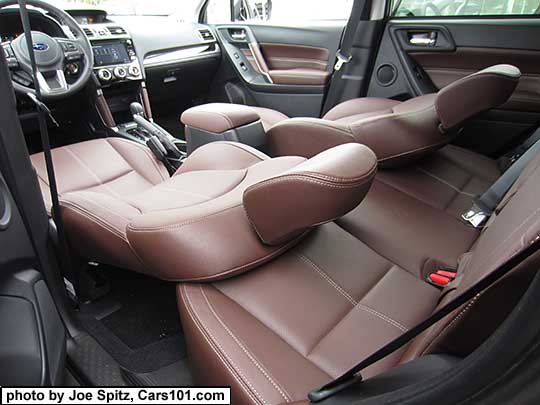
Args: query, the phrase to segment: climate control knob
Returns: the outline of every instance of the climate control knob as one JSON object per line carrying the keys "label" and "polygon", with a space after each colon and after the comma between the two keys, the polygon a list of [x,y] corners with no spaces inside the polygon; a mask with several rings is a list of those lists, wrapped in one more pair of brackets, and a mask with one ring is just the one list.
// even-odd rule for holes
{"label": "climate control knob", "polygon": [[138,66],[132,65],[129,68],[129,74],[134,77],[138,77],[140,74],[140,70]]}
{"label": "climate control knob", "polygon": [[105,82],[109,82],[112,78],[112,73],[107,69],[100,69],[98,72],[98,77],[100,81]]}
{"label": "climate control knob", "polygon": [[114,76],[118,79],[125,79],[127,76],[127,70],[123,67],[115,67],[114,70]]}

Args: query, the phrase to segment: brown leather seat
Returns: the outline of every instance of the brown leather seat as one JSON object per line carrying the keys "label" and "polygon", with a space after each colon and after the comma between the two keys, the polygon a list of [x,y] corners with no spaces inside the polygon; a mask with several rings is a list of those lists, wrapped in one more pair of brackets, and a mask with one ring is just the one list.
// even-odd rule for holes
{"label": "brown leather seat", "polygon": [[[292,246],[314,225],[330,221],[356,207],[366,194],[376,171],[376,157],[367,147],[359,145],[343,145],[308,160],[300,157],[285,157],[272,159],[257,150],[238,143],[215,142],[196,149],[171,178],[146,146],[119,138],[109,138],[90,141],[55,149],[52,153],[58,180],[59,197],[69,242],[83,258],[145,273],[168,280],[213,280],[238,274],[269,260]],[[48,180],[43,153],[31,157],[38,174],[44,197],[49,200]],[[290,213],[287,225],[276,228],[272,212],[282,220]],[[268,194],[277,196],[275,201],[269,204]],[[303,212],[302,216],[295,215],[297,211]]]}
{"label": "brown leather seat", "polygon": [[[232,385],[233,402],[271,404],[306,400],[307,392],[340,375],[350,367],[417,323],[540,236],[540,155],[527,168],[505,198],[481,233],[458,221],[451,209],[436,206],[444,200],[451,203],[458,197],[432,195],[421,186],[427,181],[445,184],[445,179],[435,179],[418,168],[401,175],[409,182],[417,175],[420,183],[415,191],[410,185],[400,186],[396,177],[392,186],[377,179],[368,196],[354,212],[334,223],[320,226],[298,245],[279,257],[243,275],[217,282],[201,284],[180,284],[178,288],[179,304],[193,372],[197,383],[205,385]],[[504,319],[528,284],[531,276],[540,264],[540,254],[536,254],[501,281],[438,323],[407,346],[370,367],[362,375],[369,377],[425,354],[443,352],[463,357],[476,348]],[[446,185],[456,193],[481,186],[474,179],[487,179],[496,173],[491,161],[477,157],[461,160],[466,151],[449,149],[424,165],[440,165],[456,179],[468,170],[468,164],[481,163],[455,186]],[[431,270],[435,270],[446,242],[453,245],[447,253],[456,263],[458,278],[442,291],[428,284],[422,272],[431,261]],[[378,227],[396,234],[394,242],[373,241],[369,231]],[[352,215],[363,218],[352,235],[345,224]],[[465,241],[455,235],[465,235],[470,230]],[[436,240],[430,240],[436,232],[440,235]]]}
{"label": "brown leather seat", "polygon": [[402,167],[427,155],[449,143],[460,130],[466,121],[478,114],[496,107],[507,101],[519,82],[520,70],[510,65],[496,65],[477,72],[448,85],[437,93],[420,96],[403,102],[379,98],[363,98],[350,100],[336,106],[320,119],[308,118],[295,118],[289,119],[281,113],[267,109],[254,107],[267,131],[269,153],[273,156],[301,156],[309,158],[324,150],[343,143],[358,142],[371,148],[377,156],[381,167]]}

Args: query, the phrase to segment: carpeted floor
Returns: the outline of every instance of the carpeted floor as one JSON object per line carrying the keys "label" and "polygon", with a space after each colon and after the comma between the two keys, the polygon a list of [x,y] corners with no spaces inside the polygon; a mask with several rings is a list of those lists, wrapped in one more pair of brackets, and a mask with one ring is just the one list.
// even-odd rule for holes
{"label": "carpeted floor", "polygon": [[[81,305],[79,312],[79,318],[83,326],[98,342],[130,375],[154,375],[153,380],[160,380],[160,376],[167,379],[168,385],[176,378],[171,373],[178,374],[179,385],[188,385],[191,380],[186,360],[186,347],[176,303],[175,285],[132,272],[101,266],[99,271],[111,281],[111,291],[105,296],[93,302]],[[159,384],[166,381],[155,381]]]}

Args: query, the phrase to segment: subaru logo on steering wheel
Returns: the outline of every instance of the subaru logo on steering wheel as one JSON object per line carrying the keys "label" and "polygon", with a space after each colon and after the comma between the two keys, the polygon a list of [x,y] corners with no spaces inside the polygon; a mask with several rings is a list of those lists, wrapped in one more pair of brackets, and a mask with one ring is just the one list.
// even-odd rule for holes
{"label": "subaru logo on steering wheel", "polygon": [[44,43],[34,43],[33,45],[33,49],[36,51],[45,51],[49,49],[49,45]]}

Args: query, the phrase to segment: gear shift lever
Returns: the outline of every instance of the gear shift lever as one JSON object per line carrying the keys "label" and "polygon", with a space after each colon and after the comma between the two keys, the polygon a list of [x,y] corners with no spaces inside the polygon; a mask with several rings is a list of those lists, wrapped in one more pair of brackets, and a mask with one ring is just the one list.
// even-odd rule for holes
{"label": "gear shift lever", "polygon": [[151,138],[153,136],[157,137],[167,152],[167,157],[177,160],[183,159],[184,155],[173,142],[174,137],[157,125],[147,120],[144,116],[144,109],[140,103],[135,102],[130,104],[130,110],[133,116],[133,118],[136,124],[150,134]]}
{"label": "gear shift lever", "polygon": [[130,104],[130,109],[131,113],[133,116],[138,115],[144,117],[144,110],[143,106],[140,103],[134,102]]}

